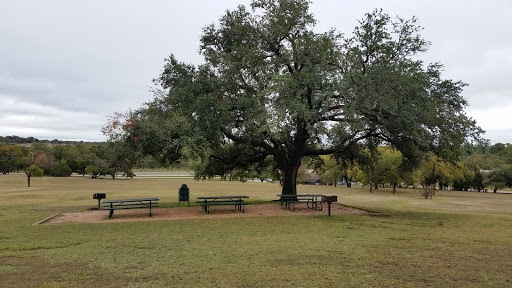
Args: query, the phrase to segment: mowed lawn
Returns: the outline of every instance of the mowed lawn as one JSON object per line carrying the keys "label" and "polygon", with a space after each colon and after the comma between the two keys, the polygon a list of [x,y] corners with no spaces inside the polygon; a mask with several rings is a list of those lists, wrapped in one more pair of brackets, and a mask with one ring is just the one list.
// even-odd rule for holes
{"label": "mowed lawn", "polygon": [[25,175],[0,175],[0,287],[512,287],[512,194],[441,191],[431,200],[420,199],[417,189],[400,190],[394,195],[387,189],[379,189],[369,194],[367,189],[311,186],[298,186],[299,193],[318,193],[338,196],[339,203],[381,212],[381,216],[354,215],[246,217],[140,222],[106,223],[68,223],[41,225],[32,224],[56,213],[84,211],[98,204],[92,198],[92,193],[106,193],[109,199],[160,197],[162,206],[175,208],[180,185],[185,183],[190,187],[192,202],[197,196],[241,194],[248,195],[252,204],[249,211],[257,211],[258,204],[276,199],[281,190],[278,183],[207,181],[173,178],[95,179],[80,177],[56,178],[46,177],[33,179],[31,188],[27,188]]}

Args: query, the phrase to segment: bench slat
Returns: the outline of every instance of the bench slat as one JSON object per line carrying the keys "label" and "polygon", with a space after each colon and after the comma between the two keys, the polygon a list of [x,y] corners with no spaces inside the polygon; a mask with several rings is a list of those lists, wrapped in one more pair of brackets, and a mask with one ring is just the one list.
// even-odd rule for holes
{"label": "bench slat", "polygon": [[246,202],[242,200],[243,201],[206,201],[208,202],[202,201],[197,201],[196,203],[200,204],[219,203],[225,203],[229,204],[234,203],[246,203]]}
{"label": "bench slat", "polygon": [[208,215],[210,211],[209,207],[212,206],[234,206],[238,209],[237,210],[242,212],[243,214],[244,212],[244,207],[249,204],[251,203],[247,203],[242,200],[243,201],[223,201],[203,202],[197,202],[203,207],[203,211],[208,213]]}
{"label": "bench slat", "polygon": [[125,209],[138,209],[149,208],[149,212],[150,218],[152,215],[152,208],[159,207],[159,198],[144,198],[140,199],[133,199],[117,200],[113,200],[103,201],[103,206],[102,210],[109,210],[109,219],[113,217],[114,210]]}
{"label": "bench slat", "polygon": [[149,207],[153,207],[158,205],[159,203],[155,202],[157,203],[150,203],[152,204],[146,203],[135,203],[117,204],[107,205],[103,205],[103,207],[110,207],[127,206],[132,206]]}
{"label": "bench slat", "polygon": [[196,201],[196,203],[221,203],[225,202],[228,203],[233,203],[244,202],[244,200],[209,200],[207,201],[203,200],[199,200],[201,201]]}
{"label": "bench slat", "polygon": [[218,203],[214,202],[212,203],[202,203],[199,205],[204,206],[222,205],[226,206],[235,205],[247,205],[251,203]]}
{"label": "bench slat", "polygon": [[[149,206],[139,207],[126,207],[123,206],[119,207],[105,207],[101,210],[111,210],[128,209],[135,209],[150,208]],[[151,208],[160,207],[158,206],[151,206]]]}

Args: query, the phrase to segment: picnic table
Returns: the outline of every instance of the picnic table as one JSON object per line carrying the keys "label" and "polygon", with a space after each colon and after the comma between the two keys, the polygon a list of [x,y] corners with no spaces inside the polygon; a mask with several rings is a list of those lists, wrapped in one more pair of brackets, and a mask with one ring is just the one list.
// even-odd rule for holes
{"label": "picnic table", "polygon": [[234,205],[236,210],[244,213],[244,209],[245,205],[250,204],[242,200],[250,197],[239,194],[238,196],[210,196],[196,197],[200,201],[196,201],[202,206],[202,210],[208,214],[209,214],[210,210],[210,206],[223,205]]}
{"label": "picnic table", "polygon": [[159,198],[140,198],[138,199],[132,199],[110,200],[106,200],[102,202],[103,206],[102,210],[109,210],[109,219],[113,218],[114,210],[123,209],[130,209],[149,208],[149,216],[152,217],[152,207],[158,207]]}
{"label": "picnic table", "polygon": [[278,194],[280,203],[282,208],[290,209],[295,210],[295,203],[306,203],[308,208],[317,210],[322,211],[323,194],[298,194],[294,195],[286,194]]}

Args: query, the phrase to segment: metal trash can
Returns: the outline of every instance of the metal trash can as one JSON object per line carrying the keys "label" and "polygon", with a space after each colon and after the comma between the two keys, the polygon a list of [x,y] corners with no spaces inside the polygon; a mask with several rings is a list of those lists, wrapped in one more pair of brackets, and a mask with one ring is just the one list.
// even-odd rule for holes
{"label": "metal trash can", "polygon": [[189,189],[186,184],[182,184],[180,188],[179,189],[179,199],[178,206],[180,206],[180,202],[188,202],[188,206],[190,206],[190,202]]}

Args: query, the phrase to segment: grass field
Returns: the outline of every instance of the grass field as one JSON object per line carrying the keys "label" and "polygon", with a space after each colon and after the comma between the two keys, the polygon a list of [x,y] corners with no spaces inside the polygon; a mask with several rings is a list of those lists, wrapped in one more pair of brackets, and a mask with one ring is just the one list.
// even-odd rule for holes
{"label": "grass field", "polygon": [[216,218],[204,220],[160,221],[142,222],[32,225],[40,220],[56,213],[84,211],[98,204],[92,197],[92,193],[105,192],[109,199],[133,197],[159,197],[164,207],[175,207],[180,185],[186,183],[191,191],[191,198],[211,194],[246,194],[254,204],[250,209],[257,209],[257,203],[273,200],[280,191],[279,183],[246,183],[169,178],[135,178],[130,180],[92,179],[81,177],[55,178],[35,178],[28,189],[24,175],[0,175],[0,287],[512,287],[512,194],[441,191],[431,200],[420,199],[417,190],[400,190],[394,196],[388,189],[379,189],[370,194],[367,189],[311,186],[298,186],[299,193],[316,193],[336,195],[341,203],[384,213],[380,217],[358,215]]}

